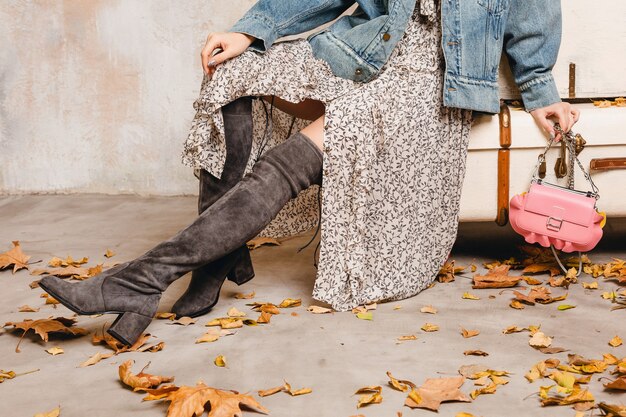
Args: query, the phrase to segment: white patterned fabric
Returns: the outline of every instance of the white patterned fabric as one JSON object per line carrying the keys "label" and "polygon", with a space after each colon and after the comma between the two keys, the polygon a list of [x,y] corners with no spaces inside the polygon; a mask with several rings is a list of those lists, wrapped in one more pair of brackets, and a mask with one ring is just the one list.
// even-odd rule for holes
{"label": "white patterned fabric", "polygon": [[[183,152],[183,163],[195,168],[204,168],[219,178],[225,157],[221,106],[241,96],[275,95],[294,103],[309,98],[325,102],[323,182],[321,196],[321,232],[319,262],[313,293],[315,299],[329,303],[340,312],[362,304],[402,299],[415,295],[432,283],[448,256],[457,234],[459,203],[464,175],[472,113],[468,110],[443,107],[442,99],[444,61],[441,47],[440,10],[437,0],[420,0],[404,35],[378,76],[367,83],[359,83],[334,76],[327,63],[314,57],[308,42],[302,39],[274,44],[266,53],[248,51],[220,66],[211,80],[203,79],[199,100],[193,103],[197,112]],[[266,133],[266,114],[271,108],[261,100],[254,100],[254,147],[247,171],[266,150],[285,140],[290,133],[305,126],[310,122],[292,117],[274,108],[269,116],[271,131]],[[291,235],[313,228],[318,218],[317,189],[315,185],[289,202],[261,235],[278,237]]]}

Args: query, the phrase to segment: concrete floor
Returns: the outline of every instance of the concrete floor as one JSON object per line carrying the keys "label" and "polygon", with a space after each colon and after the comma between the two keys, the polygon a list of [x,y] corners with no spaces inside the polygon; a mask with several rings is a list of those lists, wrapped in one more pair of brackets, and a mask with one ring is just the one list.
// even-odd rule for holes
{"label": "concrete floor", "polygon": [[[315,244],[296,255],[296,249],[309,239],[310,233],[286,240],[281,247],[263,247],[252,252],[257,277],[240,288],[228,281],[214,310],[188,327],[169,325],[165,320],[155,320],[147,330],[167,345],[163,351],[155,353],[123,353],[86,368],[76,367],[94,353],[107,351],[106,347],[92,345],[89,336],[70,339],[52,336],[48,344],[29,334],[21,344],[21,354],[14,351],[21,332],[0,333],[0,368],[20,373],[35,369],[41,370],[0,383],[0,417],[32,416],[61,405],[61,417],[104,416],[166,416],[166,403],[141,401],[142,395],[128,390],[118,381],[117,366],[127,359],[135,359],[135,373],[150,361],[149,373],[175,376],[178,385],[194,385],[199,379],[214,387],[252,393],[275,417],[347,417],[359,414],[369,417],[416,416],[434,415],[432,411],[403,407],[406,395],[387,386],[386,371],[420,385],[428,378],[456,375],[460,365],[479,363],[512,373],[509,384],[498,388],[497,394],[479,396],[473,403],[443,403],[438,415],[453,416],[462,411],[478,416],[575,416],[571,407],[541,408],[537,396],[539,386],[551,383],[548,379],[529,384],[523,376],[533,364],[552,356],[566,361],[568,352],[598,359],[606,351],[623,358],[626,354],[624,345],[613,348],[606,343],[617,334],[626,340],[626,310],[610,311],[611,304],[599,294],[619,287],[616,283],[599,279],[600,290],[584,290],[579,283],[570,287],[566,303],[578,306],[568,311],[557,311],[556,304],[529,306],[522,310],[510,309],[511,291],[471,290],[471,273],[451,283],[438,284],[412,298],[378,306],[373,321],[359,320],[351,313],[312,315],[305,308],[315,302],[310,296],[315,276],[312,255]],[[189,223],[195,216],[195,198],[140,198],[132,196],[79,195],[75,196],[0,196],[0,252],[10,249],[12,240],[19,240],[32,262],[42,260],[32,268],[43,267],[52,256],[90,257],[90,264],[133,259]],[[255,301],[280,302],[284,297],[302,298],[302,307],[285,310],[267,325],[241,328],[237,334],[212,343],[194,344],[195,339],[209,329],[203,326],[211,318],[223,316],[233,306],[256,318],[246,302],[232,297],[237,291],[256,292]],[[468,265],[474,260],[482,273],[482,262],[517,254],[514,245],[522,241],[508,229],[488,224],[462,224],[453,257],[458,265]],[[1,291],[0,322],[62,315],[68,317],[73,314],[63,306],[44,305],[40,289],[31,290],[28,285],[34,278],[24,269],[13,275],[8,271],[0,272]],[[603,242],[590,255],[594,262],[608,262],[612,256],[625,258],[624,222],[609,221]],[[546,334],[555,338],[553,344],[571,351],[548,356],[529,347],[527,333],[503,335],[502,330],[511,325],[523,326],[540,324]],[[353,394],[360,386],[383,385],[383,402],[356,410],[358,396]],[[285,379],[295,388],[310,387],[314,393],[295,397],[282,393],[260,399],[255,391],[281,385]],[[605,392],[594,374],[589,387],[598,402],[626,403],[625,394]],[[167,311],[188,283],[188,275],[174,283],[163,295],[160,311]],[[115,317],[110,315],[96,318],[80,317],[77,325],[94,332]],[[459,333],[459,326],[482,331],[478,337],[464,339]],[[466,349],[482,349],[491,354],[485,358],[462,355]],[[37,313],[18,313],[17,308],[25,303],[42,309]],[[441,331],[428,333],[419,329],[426,322],[439,324]],[[430,303],[440,311],[435,315],[420,313],[419,308]],[[214,357],[225,354],[228,368],[218,368],[213,363]],[[418,340],[396,344],[397,336],[415,334]],[[66,353],[52,357],[44,349],[61,346]],[[466,290],[482,297],[476,301],[460,299]],[[467,380],[461,389],[467,394],[474,389],[472,381]],[[103,256],[106,248],[118,254],[108,261]],[[560,294],[565,290],[555,287],[552,294]],[[594,281],[587,275],[580,281]],[[256,414],[245,410],[244,417]]]}

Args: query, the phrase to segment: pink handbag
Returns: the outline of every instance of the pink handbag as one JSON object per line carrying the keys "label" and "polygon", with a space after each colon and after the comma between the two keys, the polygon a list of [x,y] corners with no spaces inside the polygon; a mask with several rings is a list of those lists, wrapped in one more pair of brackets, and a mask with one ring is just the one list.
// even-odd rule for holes
{"label": "pink handbag", "polygon": [[[571,132],[564,134],[557,123],[554,128],[562,133],[562,140],[566,141],[570,161],[568,187],[547,183],[537,177],[538,168],[545,160],[545,156],[555,139],[551,139],[543,153],[539,156],[537,165],[534,170],[530,186],[528,191],[519,195],[515,195],[510,201],[509,216],[510,224],[515,231],[524,237],[527,243],[538,243],[542,246],[551,248],[556,259],[563,271],[568,272],[560,261],[554,249],[558,249],[564,252],[579,252],[579,263],[578,276],[582,268],[582,261],[581,252],[592,250],[603,236],[602,228],[607,217],[596,210],[596,202],[599,197],[598,190],[591,178],[576,156],[575,149],[575,139]],[[592,191],[579,191],[574,189],[574,159],[592,186]]]}

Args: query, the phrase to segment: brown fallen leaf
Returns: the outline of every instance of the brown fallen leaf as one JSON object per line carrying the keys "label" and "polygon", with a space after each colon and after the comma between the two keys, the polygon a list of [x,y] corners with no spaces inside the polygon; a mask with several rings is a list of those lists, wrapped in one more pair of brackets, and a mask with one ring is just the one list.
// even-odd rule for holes
{"label": "brown fallen leaf", "polygon": [[405,341],[416,340],[417,338],[417,336],[415,335],[402,335],[397,338],[398,341],[401,342]]}
{"label": "brown fallen leaf", "polygon": [[240,293],[236,293],[234,296],[234,298],[239,299],[251,299],[255,297],[255,291],[251,292],[253,293],[246,294]]}
{"label": "brown fallen leaf", "polygon": [[437,411],[441,403],[447,401],[456,401],[471,402],[471,399],[458,389],[463,385],[465,379],[462,375],[457,377],[443,378],[426,379],[423,385],[416,389],[412,389],[404,403],[411,408],[424,408]]}
{"label": "brown fallen leaf", "polygon": [[74,260],[71,256],[67,256],[66,259],[58,258],[59,257],[54,257],[48,262],[48,266],[56,268],[59,267],[70,267],[68,266],[78,267],[88,262],[88,258],[84,257],[78,260]]}
{"label": "brown fallen leaf", "polygon": [[194,415],[199,416],[204,414],[206,405],[210,404],[211,417],[239,417],[243,414],[240,408],[240,404],[244,404],[254,410],[266,414],[270,412],[251,396],[233,391],[226,391],[210,387],[199,381],[195,387],[187,386],[183,386],[179,387],[171,386],[153,390],[147,390],[148,396],[143,400],[153,400],[170,401],[168,412],[168,417],[190,417]]}
{"label": "brown fallen leaf", "polygon": [[368,387],[363,387],[357,390],[354,394],[361,394],[357,406],[359,408],[366,405],[375,404],[381,403],[383,399],[382,394],[382,386],[366,386]]}
{"label": "brown fallen leaf", "polygon": [[156,319],[164,319],[173,321],[176,317],[176,314],[171,312],[158,312],[155,316]]}
{"label": "brown fallen leaf", "polygon": [[539,273],[548,272],[550,276],[560,275],[560,270],[558,266],[553,263],[534,263],[526,266],[521,272],[523,273]]}
{"label": "brown fallen leaf", "polygon": [[431,305],[426,305],[428,306],[423,306],[420,310],[420,312],[430,314],[436,314],[438,310]]}
{"label": "brown fallen leaf", "polygon": [[64,351],[62,348],[58,347],[53,347],[45,350],[45,351],[53,356],[64,353]]}
{"label": "brown fallen leaf", "polygon": [[486,356],[490,355],[488,353],[481,350],[467,350],[462,353],[467,356],[469,355],[478,356]]}
{"label": "brown fallen leaf", "polygon": [[83,280],[88,279],[95,276],[99,274],[103,271],[103,264],[99,264],[93,267],[80,267],[72,266],[50,269],[38,269],[31,272],[31,275],[40,275],[45,274],[60,277],[67,277],[73,279],[79,280]]}
{"label": "brown fallen leaf", "polygon": [[584,289],[598,289],[598,282],[596,281],[592,282],[583,282],[581,283]]}
{"label": "brown fallen leaf", "polygon": [[260,397],[270,396],[271,395],[275,394],[284,390],[284,385],[282,385],[277,387],[276,387],[265,390],[260,390],[257,392]]}
{"label": "brown fallen leaf", "polygon": [[474,295],[468,292],[464,292],[462,296],[462,299],[476,300],[480,300],[480,297]]}
{"label": "brown fallen leaf", "polygon": [[479,330],[468,330],[462,327],[461,328],[461,333],[464,338],[468,338],[476,336],[481,333],[480,332]]}
{"label": "brown fallen leaf", "polygon": [[114,350],[116,354],[127,352],[147,352],[145,351],[153,352],[157,352],[163,349],[165,345],[164,342],[160,342],[155,345],[147,345],[147,342],[153,337],[148,332],[140,336],[132,346],[125,345],[113,337],[105,331],[106,322],[99,333],[97,330],[92,336],[92,344],[104,344]]}
{"label": "brown fallen leaf", "polygon": [[623,343],[622,339],[617,335],[613,337],[608,343],[610,346],[615,347],[622,345]]}
{"label": "brown fallen leaf", "polygon": [[286,298],[277,306],[280,308],[288,308],[297,307],[301,305],[301,299],[298,299]]}
{"label": "brown fallen leaf", "polygon": [[170,382],[174,380],[174,377],[168,377],[160,376],[144,373],[144,370],[149,366],[150,362],[136,375],[130,372],[135,360],[129,359],[119,366],[118,371],[120,380],[125,384],[131,387],[135,391],[155,388],[165,382]]}
{"label": "brown fallen leaf", "polygon": [[45,304],[49,305],[50,304],[52,305],[59,304],[59,301],[57,300],[53,297],[46,293],[42,293],[40,296],[40,298],[45,298]]}
{"label": "brown fallen leaf", "polygon": [[517,276],[509,276],[509,270],[512,265],[500,265],[494,267],[488,271],[486,275],[475,275],[473,278],[473,282],[472,288],[476,289],[491,288],[504,288],[516,286],[523,277]]}
{"label": "brown fallen leaf", "polygon": [[227,329],[238,328],[243,327],[243,322],[240,318],[230,317],[223,317],[217,318],[212,320],[205,324],[205,326],[219,326],[223,329]]}
{"label": "brown fallen leaf", "polygon": [[222,355],[218,355],[214,360],[214,364],[219,367],[226,367],[226,358]]}
{"label": "brown fallen leaf", "polygon": [[256,321],[258,323],[263,324],[269,324],[272,316],[272,314],[265,311],[262,311],[259,317]]}
{"label": "brown fallen leaf", "polygon": [[19,313],[20,312],[37,312],[41,309],[39,308],[34,308],[27,305],[23,305],[18,308]]}
{"label": "brown fallen leaf", "polygon": [[246,315],[247,314],[239,310],[235,307],[231,307],[227,312],[227,316],[230,317],[245,317]]}
{"label": "brown fallen leaf", "polygon": [[529,340],[529,345],[536,348],[543,348],[548,347],[550,346],[552,342],[552,338],[547,336],[542,332],[539,331],[532,335],[532,336]]}
{"label": "brown fallen leaf", "polygon": [[84,367],[91,366],[100,362],[101,360],[109,358],[115,355],[111,352],[105,353],[98,352],[85,361],[78,366],[80,367]]}
{"label": "brown fallen leaf", "polygon": [[594,401],[594,397],[587,389],[583,390],[574,388],[570,394],[566,396],[547,396],[541,400],[541,406],[564,405],[569,405],[580,402],[585,402]]}
{"label": "brown fallen leaf", "polygon": [[9,326],[13,326],[12,330],[19,329],[24,330],[17,345],[15,351],[19,353],[19,346],[25,334],[32,329],[35,333],[39,335],[44,342],[48,342],[49,333],[60,333],[69,334],[75,336],[89,334],[86,329],[75,327],[71,327],[76,323],[76,319],[72,318],[58,317],[54,318],[50,317],[45,319],[39,319],[35,320],[27,319],[21,322],[6,322],[3,327]]}
{"label": "brown fallen leaf", "polygon": [[110,250],[111,249],[106,249],[104,256],[107,258],[111,258],[111,257],[115,256],[116,253]]}
{"label": "brown fallen leaf", "polygon": [[0,270],[13,266],[13,270],[12,273],[15,274],[18,270],[23,269],[28,269],[28,261],[31,257],[24,254],[21,248],[19,241],[12,241],[13,248],[6,252],[0,254]]}
{"label": "brown fallen leaf", "polygon": [[35,414],[34,417],[59,417],[60,415],[60,406],[57,406],[56,408],[48,412],[40,413]]}
{"label": "brown fallen leaf", "polygon": [[284,391],[288,393],[292,396],[296,396],[301,395],[308,394],[312,392],[312,388],[301,388],[296,390],[292,389],[291,385],[286,381],[284,381]]}
{"label": "brown fallen leaf", "polygon": [[618,405],[608,404],[604,402],[599,402],[598,407],[605,413],[605,416],[610,417],[622,417],[626,416],[626,405]]}
{"label": "brown fallen leaf", "polygon": [[525,308],[523,304],[516,300],[512,300],[509,305],[510,305],[510,307],[517,309],[523,309]]}
{"label": "brown fallen leaf", "polygon": [[553,298],[550,294],[550,289],[546,287],[541,286],[532,288],[527,295],[521,293],[515,290],[512,292],[516,296],[515,301],[516,301],[531,305],[535,305],[535,303],[547,304],[550,303],[563,300],[567,298],[567,293]]}
{"label": "brown fallen leaf", "polygon": [[12,379],[16,377],[17,376],[15,372],[13,371],[7,371],[0,369],[0,383],[4,382],[5,379]]}
{"label": "brown fallen leaf", "polygon": [[[412,388],[416,388],[416,386],[413,382],[406,380],[399,380],[393,377],[391,373],[388,370],[386,373],[390,380],[388,382],[391,387],[402,392],[405,392]],[[382,392],[382,387],[381,390]]]}
{"label": "brown fallen leaf", "polygon": [[173,320],[166,324],[176,324],[184,326],[195,324],[197,320],[187,316],[184,316],[179,319]]}
{"label": "brown fallen leaf", "polygon": [[439,326],[435,324],[429,323],[424,323],[424,324],[421,328],[423,331],[430,332],[438,331],[439,330]]}
{"label": "brown fallen leaf", "polygon": [[447,261],[437,274],[437,280],[442,283],[446,283],[451,282],[455,280],[455,275],[458,273],[463,271],[466,268],[462,266],[455,266],[455,261],[453,260],[451,261]]}
{"label": "brown fallen leaf", "polygon": [[222,329],[210,328],[207,332],[195,341],[195,343],[212,342],[216,341],[221,337],[235,334],[235,332],[227,329]]}
{"label": "brown fallen leaf", "polygon": [[281,244],[277,239],[268,237],[257,237],[247,242],[247,245],[250,250],[253,250],[258,248],[264,245],[269,245],[280,246]]}
{"label": "brown fallen leaf", "polygon": [[552,354],[564,352],[569,351],[569,349],[566,349],[562,347],[539,347],[541,348],[536,349],[545,354]]}
{"label": "brown fallen leaf", "polygon": [[332,313],[333,311],[332,309],[315,305],[312,305],[308,307],[307,310],[308,311],[314,314],[323,314]]}

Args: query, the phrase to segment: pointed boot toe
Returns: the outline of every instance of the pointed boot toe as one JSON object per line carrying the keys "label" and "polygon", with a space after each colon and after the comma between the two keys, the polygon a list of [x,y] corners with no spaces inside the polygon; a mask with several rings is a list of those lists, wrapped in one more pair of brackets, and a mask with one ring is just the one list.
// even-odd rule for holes
{"label": "pointed boot toe", "polygon": [[46,276],[40,280],[39,286],[66,307],[76,313],[82,315],[88,315],[102,313],[104,312],[104,302],[101,288],[102,282],[102,278],[95,277],[79,283],[70,283],[63,279],[53,276]]}

